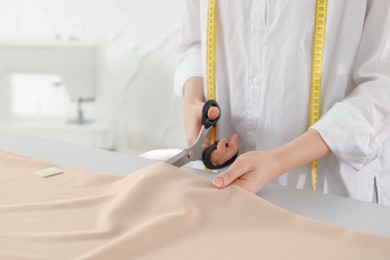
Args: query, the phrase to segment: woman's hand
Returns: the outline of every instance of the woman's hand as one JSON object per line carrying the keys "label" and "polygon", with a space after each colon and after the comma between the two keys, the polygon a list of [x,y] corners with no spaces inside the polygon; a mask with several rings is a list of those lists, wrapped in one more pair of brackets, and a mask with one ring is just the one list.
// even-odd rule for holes
{"label": "woman's hand", "polygon": [[[195,142],[200,130],[201,126],[201,114],[202,108],[205,102],[203,92],[203,79],[195,77],[188,80],[184,87],[183,111],[185,131],[187,139],[187,145],[190,146]],[[217,114],[215,118],[219,115]]]}
{"label": "woman's hand", "polygon": [[[195,77],[188,80],[184,87],[184,94],[183,111],[185,128],[188,146],[191,146],[196,140],[201,128],[201,114],[204,103],[205,103],[203,91],[203,79]],[[232,134],[228,139],[221,139],[218,144],[216,150],[211,153],[211,162],[216,166],[221,165],[235,155],[238,150],[238,137],[236,134]],[[219,116],[220,112],[218,108],[212,106],[208,111],[208,118],[211,120],[215,120]],[[205,148],[211,145],[209,137],[204,140],[203,147]]]}
{"label": "woman's hand", "polygon": [[240,155],[230,167],[215,178],[212,181],[214,185],[218,188],[223,188],[231,184],[237,185],[247,190],[252,193],[256,193],[266,184],[271,180],[278,175],[278,166],[275,156],[270,152],[256,151],[252,151]]}
{"label": "woman's hand", "polygon": [[228,139],[220,139],[217,145],[217,149],[212,152],[210,158],[210,159],[214,166],[219,166],[223,164],[229,160],[238,153],[238,138],[237,134],[231,134]]}
{"label": "woman's hand", "polygon": [[245,153],[238,157],[232,165],[213,179],[212,182],[217,188],[223,188],[232,184],[237,185],[253,193],[257,193],[261,188],[271,180],[295,168],[321,158],[330,154],[331,151],[319,133],[315,129],[310,129],[305,133],[293,140],[270,151],[256,151]]}

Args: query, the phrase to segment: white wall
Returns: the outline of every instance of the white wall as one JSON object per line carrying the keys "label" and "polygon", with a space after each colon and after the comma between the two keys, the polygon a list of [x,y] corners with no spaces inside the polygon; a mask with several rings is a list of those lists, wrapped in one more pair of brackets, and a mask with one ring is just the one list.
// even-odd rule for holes
{"label": "white wall", "polygon": [[176,62],[176,48],[179,36],[182,0],[33,0],[0,0],[0,38],[21,38],[36,37],[52,39],[56,38],[99,39],[103,41],[106,47],[106,58],[105,73],[109,83],[101,90],[101,94],[94,104],[86,106],[87,115],[96,118],[107,118],[116,119],[113,128],[117,142],[116,149],[120,151],[134,150],[140,152],[158,148],[177,148],[185,146],[181,109],[181,102],[173,97],[172,92],[174,67]]}

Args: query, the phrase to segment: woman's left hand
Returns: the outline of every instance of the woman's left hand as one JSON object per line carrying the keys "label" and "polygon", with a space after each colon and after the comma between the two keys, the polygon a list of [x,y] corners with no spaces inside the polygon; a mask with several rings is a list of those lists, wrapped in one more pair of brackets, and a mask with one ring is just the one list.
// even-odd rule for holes
{"label": "woman's left hand", "polygon": [[261,188],[271,180],[295,168],[329,155],[331,151],[319,133],[315,129],[310,129],[300,136],[289,142],[273,149],[269,151],[254,151],[245,153],[238,157],[232,165],[213,179],[212,182],[217,188],[223,188],[231,184],[237,185],[253,193],[257,193]]}
{"label": "woman's left hand", "polygon": [[231,184],[237,185],[253,193],[257,193],[261,188],[271,180],[278,175],[278,165],[275,158],[271,152],[257,151],[251,151],[243,154],[239,156],[231,166],[226,170],[221,173],[212,180],[212,183],[218,188],[223,188]]}

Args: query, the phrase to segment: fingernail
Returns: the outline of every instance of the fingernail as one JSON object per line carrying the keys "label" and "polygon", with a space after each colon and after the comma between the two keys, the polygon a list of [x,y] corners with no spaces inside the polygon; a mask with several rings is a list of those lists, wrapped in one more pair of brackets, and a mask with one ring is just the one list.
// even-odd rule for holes
{"label": "fingernail", "polygon": [[223,179],[219,177],[217,177],[213,179],[213,182],[216,186],[221,187],[224,183]]}

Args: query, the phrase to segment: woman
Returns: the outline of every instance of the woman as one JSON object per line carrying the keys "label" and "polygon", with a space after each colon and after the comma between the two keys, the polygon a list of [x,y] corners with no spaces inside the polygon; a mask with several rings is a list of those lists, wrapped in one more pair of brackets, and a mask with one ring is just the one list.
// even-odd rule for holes
{"label": "woman", "polygon": [[[279,183],[299,188],[311,188],[310,161],[318,160],[317,190],[328,193],[390,205],[390,0],[328,0],[322,76],[321,117],[314,125],[308,126],[309,110],[312,44],[316,0],[286,1],[270,0],[266,1],[254,0],[243,1],[227,0],[217,2],[216,71],[216,97],[221,109],[213,108],[209,110],[209,116],[214,119],[221,111],[221,118],[218,124],[218,136],[222,139],[211,157],[215,165],[221,164],[233,156],[239,149],[240,155],[232,165],[213,179],[213,184],[220,189],[234,183],[256,194],[268,181],[274,180]],[[205,83],[207,16],[208,0],[187,0],[185,12],[179,62],[175,76],[175,92],[183,98],[186,134],[189,144],[194,141],[199,131],[201,109],[206,99],[207,87]]]}

